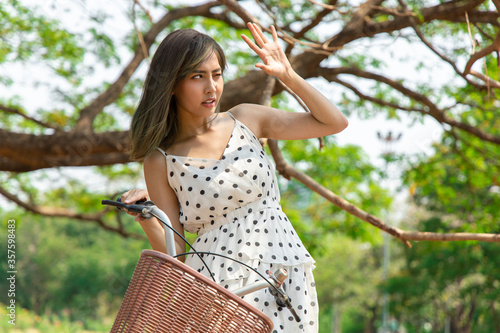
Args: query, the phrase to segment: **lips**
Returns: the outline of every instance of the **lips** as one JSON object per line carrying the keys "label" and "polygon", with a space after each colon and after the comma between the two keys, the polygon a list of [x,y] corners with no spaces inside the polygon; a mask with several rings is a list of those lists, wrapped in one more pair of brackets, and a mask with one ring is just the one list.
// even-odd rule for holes
{"label": "lips", "polygon": [[215,105],[216,99],[214,98],[210,98],[202,102],[202,104],[209,106],[213,105],[214,103]]}

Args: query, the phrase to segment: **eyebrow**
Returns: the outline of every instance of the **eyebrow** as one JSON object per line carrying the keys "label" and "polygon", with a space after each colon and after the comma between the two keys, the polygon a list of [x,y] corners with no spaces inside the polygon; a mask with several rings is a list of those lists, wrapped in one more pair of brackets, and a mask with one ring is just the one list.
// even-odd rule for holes
{"label": "eyebrow", "polygon": [[[193,73],[207,73],[207,71],[199,70],[194,70]],[[219,72],[223,71],[222,70],[220,67],[212,71],[212,73]]]}

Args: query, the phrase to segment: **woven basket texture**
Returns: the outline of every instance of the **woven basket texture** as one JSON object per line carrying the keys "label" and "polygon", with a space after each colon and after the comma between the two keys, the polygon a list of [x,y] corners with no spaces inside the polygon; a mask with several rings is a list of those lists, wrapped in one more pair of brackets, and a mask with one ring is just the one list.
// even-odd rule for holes
{"label": "woven basket texture", "polygon": [[177,333],[187,332],[192,333],[198,332],[208,333],[270,333],[273,327],[272,321],[260,311],[248,304],[243,300],[176,259],[160,252],[151,250],[143,250],[137,265],[113,326],[110,332],[153,332],[164,333],[168,332]]}

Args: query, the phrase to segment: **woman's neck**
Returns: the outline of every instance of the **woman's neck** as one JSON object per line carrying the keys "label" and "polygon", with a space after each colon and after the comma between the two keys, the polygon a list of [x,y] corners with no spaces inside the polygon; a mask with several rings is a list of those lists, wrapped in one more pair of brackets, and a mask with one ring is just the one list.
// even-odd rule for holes
{"label": "woman's neck", "polygon": [[217,117],[217,112],[209,117],[194,117],[186,116],[179,119],[179,130],[176,138],[180,141],[190,138],[205,134],[207,132],[213,127],[214,121]]}

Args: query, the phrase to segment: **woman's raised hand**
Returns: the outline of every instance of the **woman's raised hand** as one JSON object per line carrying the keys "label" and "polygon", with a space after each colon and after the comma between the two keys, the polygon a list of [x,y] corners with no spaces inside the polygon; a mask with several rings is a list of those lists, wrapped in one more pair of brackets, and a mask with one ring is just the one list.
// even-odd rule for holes
{"label": "woman's raised hand", "polygon": [[261,69],[269,75],[272,75],[282,79],[287,75],[289,75],[292,70],[291,66],[284,52],[278,42],[278,38],[276,30],[272,25],[271,29],[273,40],[272,42],[269,41],[257,25],[253,23],[247,23],[249,29],[255,41],[255,43],[246,36],[241,34],[242,38],[249,46],[261,59],[264,63],[258,63],[254,66]]}

